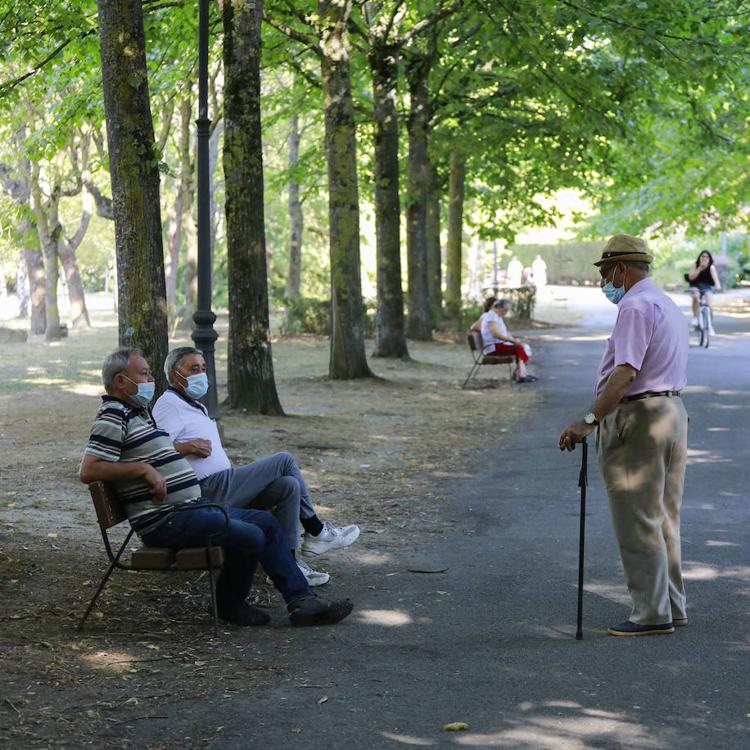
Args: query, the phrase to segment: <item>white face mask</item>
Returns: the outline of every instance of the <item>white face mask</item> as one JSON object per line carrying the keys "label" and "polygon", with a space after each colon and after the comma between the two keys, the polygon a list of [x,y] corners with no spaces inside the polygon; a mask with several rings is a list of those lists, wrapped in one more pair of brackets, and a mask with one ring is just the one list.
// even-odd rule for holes
{"label": "white face mask", "polygon": [[207,374],[203,373],[194,374],[186,377],[181,375],[181,376],[186,382],[184,389],[185,393],[192,398],[197,400],[204,396],[207,393],[209,385]]}
{"label": "white face mask", "polygon": [[147,382],[137,383],[123,374],[123,376],[137,387],[137,394],[128,397],[140,407],[147,407],[153,399],[155,391],[155,382]]}

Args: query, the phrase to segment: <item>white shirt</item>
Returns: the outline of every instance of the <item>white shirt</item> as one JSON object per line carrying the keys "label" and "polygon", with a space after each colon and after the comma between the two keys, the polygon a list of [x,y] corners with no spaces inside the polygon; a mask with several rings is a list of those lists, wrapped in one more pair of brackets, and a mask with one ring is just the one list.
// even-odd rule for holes
{"label": "white shirt", "polygon": [[206,408],[200,403],[170,387],[157,400],[153,408],[152,413],[158,427],[169,434],[173,442],[186,442],[197,438],[209,440],[211,444],[211,455],[205,458],[190,454],[184,456],[193,468],[199,480],[216,473],[231,468],[231,464],[222,446],[216,422],[209,417]]}
{"label": "white shirt", "polygon": [[510,338],[508,331],[502,316],[499,315],[492,309],[482,316],[481,330],[481,334],[483,346],[483,353],[494,351],[496,343],[511,343],[511,342],[496,338],[489,327],[490,323],[494,323],[496,327],[503,336]]}

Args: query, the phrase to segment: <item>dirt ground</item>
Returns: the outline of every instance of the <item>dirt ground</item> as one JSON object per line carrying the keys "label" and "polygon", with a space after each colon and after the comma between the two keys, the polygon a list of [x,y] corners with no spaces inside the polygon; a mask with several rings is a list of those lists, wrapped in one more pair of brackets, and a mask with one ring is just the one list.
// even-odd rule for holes
{"label": "dirt ground", "polygon": [[[0,689],[0,743],[14,747],[208,747],[220,740],[220,729],[212,728],[205,737],[164,737],[160,743],[146,742],[139,726],[190,708],[192,701],[219,703],[239,691],[304,679],[302,666],[290,644],[281,597],[260,581],[253,592],[256,602],[271,609],[275,625],[260,636],[234,629],[211,636],[206,580],[197,574],[115,574],[82,635],[74,628],[104,569],[105,556],[88,493],[77,479],[77,467],[100,396],[100,362],[116,343],[115,321],[111,313],[97,312],[91,332],[72,332],[69,338],[51,345],[40,339],[3,346],[3,377],[0,383],[0,590],[2,601],[0,644],[3,656],[3,680]],[[484,368],[474,388],[460,389],[471,362],[466,345],[446,339],[430,343],[410,342],[411,362],[371,360],[372,369],[383,379],[337,383],[327,379],[328,340],[303,338],[274,342],[276,378],[287,418],[260,418],[223,409],[221,418],[228,452],[235,465],[281,450],[290,450],[300,462],[322,517],[337,523],[359,523],[368,555],[408,552],[412,535],[439,527],[444,483],[464,471],[476,449],[509,429],[533,396],[529,387],[510,385],[506,367]],[[327,596],[356,596],[356,592],[335,587],[342,563],[331,559]],[[217,351],[221,399],[225,380],[224,347]],[[227,331],[220,320],[221,345]]]}
{"label": "dirt ground", "polygon": [[[269,608],[274,620],[270,628],[224,630],[214,639],[208,612],[207,580],[196,574],[115,574],[82,634],[74,628],[105,567],[105,556],[88,493],[77,479],[77,468],[99,400],[101,359],[116,345],[115,316],[101,308],[94,314],[94,329],[50,345],[37,337],[24,344],[3,345],[3,376],[0,382],[0,642],[3,680],[0,684],[0,745],[16,748],[79,747],[198,748],[223,746],[222,708],[246,692],[288,687],[313,689],[301,657],[311,641],[335,654],[337,629],[321,629],[313,640],[288,627],[281,598],[260,580],[253,592],[256,603]],[[470,482],[479,450],[509,440],[527,410],[535,408],[534,386],[511,386],[505,367],[484,368],[474,388],[461,390],[471,359],[465,344],[446,338],[430,343],[410,342],[411,362],[369,360],[380,379],[337,383],[327,379],[328,340],[307,337],[274,342],[277,384],[287,418],[263,418],[222,410],[227,449],[234,463],[244,463],[279,450],[290,450],[301,464],[322,517],[337,523],[359,523],[363,533],[356,545],[316,565],[333,574],[322,594],[358,598],[359,572],[374,560],[385,570],[405,571],[412,552],[453,531],[441,511],[450,481],[463,477]],[[199,735],[186,736],[172,718],[197,709],[218,719]],[[557,323],[577,318],[568,292],[554,295],[540,316]],[[218,361],[220,396],[224,393],[226,321],[219,321]],[[534,329],[527,336],[536,353],[534,367],[545,378],[544,345],[536,347]],[[746,292],[732,301],[731,315],[747,317],[750,307]],[[21,321],[3,321],[3,325],[22,326]]]}

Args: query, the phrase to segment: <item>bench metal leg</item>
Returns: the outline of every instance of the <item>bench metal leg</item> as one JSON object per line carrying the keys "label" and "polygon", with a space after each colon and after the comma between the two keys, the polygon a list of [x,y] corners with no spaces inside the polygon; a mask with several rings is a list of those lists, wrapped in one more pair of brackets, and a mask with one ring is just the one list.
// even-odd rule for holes
{"label": "bench metal leg", "polygon": [[119,550],[112,560],[85,612],[78,624],[76,632],[80,632],[83,628],[84,624],[111,575],[114,569],[118,566],[119,560],[123,553],[133,534],[133,530],[131,529]]}
{"label": "bench metal leg", "polygon": [[207,564],[209,575],[209,582],[211,601],[211,606],[214,624],[214,635],[218,637],[219,624],[216,591],[215,571],[212,560],[211,552],[209,548],[206,549],[207,559]]}
{"label": "bench metal leg", "polygon": [[472,366],[468,375],[462,386],[462,389],[465,389],[467,384],[477,371],[479,367],[479,363],[475,362]]}

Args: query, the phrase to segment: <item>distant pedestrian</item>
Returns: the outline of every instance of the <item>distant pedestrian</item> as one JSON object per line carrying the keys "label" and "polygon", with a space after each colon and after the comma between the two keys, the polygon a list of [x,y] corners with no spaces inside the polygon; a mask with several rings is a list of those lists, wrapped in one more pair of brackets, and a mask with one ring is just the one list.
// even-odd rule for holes
{"label": "distant pedestrian", "polygon": [[508,265],[507,272],[507,282],[510,287],[515,288],[522,286],[523,270],[523,266],[519,259],[514,255]]}
{"label": "distant pedestrian", "polygon": [[616,322],[600,364],[594,402],[585,416],[566,427],[559,438],[559,448],[571,450],[598,426],[597,443],[598,464],[603,477],[626,579],[633,606],[628,620],[607,630],[613,636],[635,636],[673,633],[675,626],[687,625],[686,602],[681,569],[680,514],[686,464],[688,419],[680,394],[686,383],[688,331],[679,308],[648,276],[652,259],[642,239],[618,234],[608,241],[598,262],[603,293],[619,307]]}
{"label": "distant pedestrian", "polygon": [[537,254],[531,266],[532,272],[532,277],[534,285],[537,287],[537,290],[541,290],[545,288],[547,284],[546,262]]}

